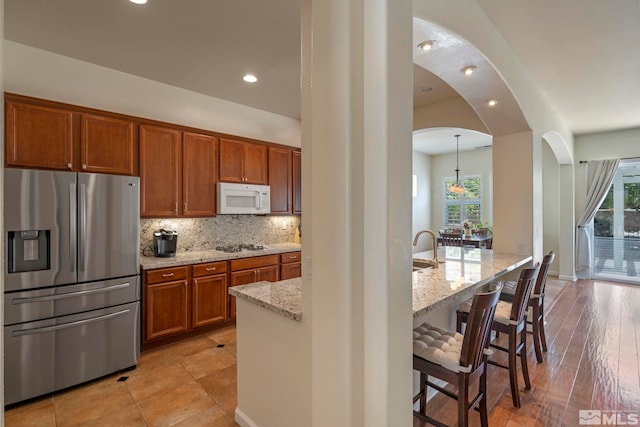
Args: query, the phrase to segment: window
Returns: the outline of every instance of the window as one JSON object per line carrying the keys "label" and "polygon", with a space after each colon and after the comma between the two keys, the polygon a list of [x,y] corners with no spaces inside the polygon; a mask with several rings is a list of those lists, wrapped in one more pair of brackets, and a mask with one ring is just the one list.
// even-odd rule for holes
{"label": "window", "polygon": [[467,221],[477,224],[482,221],[482,181],[480,176],[465,176],[460,179],[466,191],[462,194],[454,193],[449,191],[450,186],[455,183],[455,177],[448,177],[444,179],[444,219],[445,225],[456,224],[461,224]]}

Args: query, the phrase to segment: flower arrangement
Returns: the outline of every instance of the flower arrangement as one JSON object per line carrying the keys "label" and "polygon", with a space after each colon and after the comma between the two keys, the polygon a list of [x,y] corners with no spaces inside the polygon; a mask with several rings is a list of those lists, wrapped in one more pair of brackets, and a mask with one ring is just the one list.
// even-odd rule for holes
{"label": "flower arrangement", "polygon": [[474,226],[472,222],[471,221],[467,221],[463,223],[464,230],[465,229],[469,229],[474,228]]}

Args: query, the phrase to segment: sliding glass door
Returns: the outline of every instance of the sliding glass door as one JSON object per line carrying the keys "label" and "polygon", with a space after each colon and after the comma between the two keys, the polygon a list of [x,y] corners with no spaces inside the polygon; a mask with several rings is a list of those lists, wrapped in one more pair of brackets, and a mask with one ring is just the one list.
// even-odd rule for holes
{"label": "sliding glass door", "polygon": [[594,247],[593,277],[608,280],[617,280],[640,284],[640,160],[621,162],[609,192],[595,216],[593,224],[594,236]]}

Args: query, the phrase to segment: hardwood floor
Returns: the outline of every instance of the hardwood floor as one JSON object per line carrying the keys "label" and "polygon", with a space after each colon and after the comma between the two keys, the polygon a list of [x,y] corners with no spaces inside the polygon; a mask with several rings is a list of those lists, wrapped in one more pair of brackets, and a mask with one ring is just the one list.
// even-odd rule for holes
{"label": "hardwood floor", "polygon": [[[555,299],[553,306],[547,309],[546,325],[548,348],[544,363],[536,364],[530,337],[527,346],[532,389],[526,392],[520,379],[522,408],[517,410],[512,405],[507,371],[494,366],[489,366],[488,387],[488,400],[490,411],[489,424],[493,426],[570,426],[579,425],[579,410],[600,410],[606,417],[617,416],[620,425],[626,420],[632,421],[640,410],[640,287],[611,282],[580,280],[568,283]],[[438,418],[451,425],[456,423],[455,402],[438,394],[428,405],[428,409]],[[470,426],[480,425],[478,415],[473,413]],[[421,427],[427,425],[414,418],[414,427]],[[499,358],[505,359],[500,353]]]}
{"label": "hardwood floor", "polygon": [[[608,416],[613,411],[640,411],[640,287],[599,281],[580,281],[566,284],[549,277],[547,288],[547,301],[553,299],[552,307],[547,307],[547,332],[548,348],[543,365],[536,363],[530,338],[528,342],[528,356],[532,390],[524,391],[521,380],[522,409],[512,407],[507,370],[489,366],[488,393],[490,413],[489,423],[493,426],[578,426],[579,410],[603,410]],[[112,376],[5,411],[6,426],[111,425],[116,426],[175,425],[193,426],[204,425],[221,427],[234,426],[233,413],[236,403],[235,328],[228,328],[216,333],[194,338],[143,353],[137,370]],[[427,405],[430,413],[453,426],[456,421],[455,402],[438,395]],[[479,425],[478,414],[471,414],[471,426]],[[414,427],[423,427],[424,423],[414,419]],[[120,375],[129,377],[127,381],[117,382]],[[631,413],[620,412],[621,421]]]}

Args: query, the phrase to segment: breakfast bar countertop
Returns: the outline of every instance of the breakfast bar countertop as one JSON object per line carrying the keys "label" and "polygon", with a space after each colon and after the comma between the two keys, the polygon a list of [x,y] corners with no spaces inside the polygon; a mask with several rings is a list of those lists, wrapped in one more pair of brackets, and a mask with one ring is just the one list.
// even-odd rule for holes
{"label": "breakfast bar countertop", "polygon": [[299,321],[302,317],[302,291],[301,287],[302,283],[301,278],[299,277],[272,283],[264,281],[244,285],[229,287],[229,294],[238,298],[242,299],[293,320]]}
{"label": "breakfast bar countertop", "polygon": [[[440,263],[438,268],[427,268],[412,272],[413,306],[413,318],[418,317],[454,301],[463,294],[472,292],[511,271],[524,265],[532,260],[532,255],[524,255],[497,253],[492,250],[483,249],[447,246],[438,248],[438,258]],[[433,250],[413,254],[413,259],[433,259]]]}
{"label": "breakfast bar countertop", "polygon": [[[471,248],[449,247],[438,247],[439,267],[422,269],[412,273],[413,305],[413,317],[416,318],[445,305],[452,303],[466,293],[472,292],[511,271],[523,266],[532,260],[532,255],[523,255],[496,253],[492,250]],[[272,283],[264,281],[230,288],[229,294],[294,320],[302,320],[302,300],[301,277]],[[414,254],[413,259],[432,259],[433,250]]]}
{"label": "breakfast bar countertop", "polygon": [[214,250],[179,252],[173,257],[166,257],[140,256],[140,265],[142,270],[146,270],[171,267],[208,262],[223,261],[233,259],[270,255],[296,251],[300,251],[302,246],[298,243],[288,242],[283,243],[273,243],[265,245],[265,248],[260,250],[242,250],[241,252],[227,253],[220,251]]}

